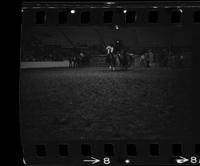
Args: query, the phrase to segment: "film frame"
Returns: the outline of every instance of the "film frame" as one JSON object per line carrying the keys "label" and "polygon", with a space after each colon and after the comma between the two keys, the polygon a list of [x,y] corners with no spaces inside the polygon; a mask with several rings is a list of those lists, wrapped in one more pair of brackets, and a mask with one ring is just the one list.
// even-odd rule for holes
{"label": "film frame", "polygon": [[[55,164],[60,165],[162,165],[171,164],[169,165],[185,164],[198,165],[200,161],[199,156],[200,154],[199,137],[196,133],[192,133],[190,139],[160,139],[140,140],[136,139],[102,140],[81,139],[76,140],[70,139],[54,141],[41,140],[28,140],[22,133],[22,143],[24,155],[24,162],[28,165],[36,165],[47,164],[51,165]],[[171,27],[187,27],[190,31],[194,30],[197,34],[200,26],[200,16],[199,18],[200,4],[197,2],[130,2],[125,2],[55,2],[51,3],[41,2],[34,2],[30,3],[26,2],[22,3],[23,20],[22,21],[22,33],[27,30],[27,34],[31,28],[36,26],[44,29],[50,26],[58,27],[73,26],[80,28],[86,26],[99,26],[101,30],[102,24],[107,24],[104,26],[113,28],[113,31],[129,26],[140,27],[149,27],[153,28],[166,26]],[[133,13],[130,14],[130,17],[134,15],[134,20],[124,17],[125,13],[129,12],[130,8]],[[101,13],[101,19],[94,19],[93,13]],[[72,15],[67,18],[63,11],[67,10]],[[21,58],[24,56],[24,46],[21,47]],[[103,15],[102,12],[108,11],[107,16]],[[26,68],[26,64],[21,64],[21,68]],[[73,45],[71,39],[66,40]],[[26,120],[26,117],[22,116],[22,120]],[[23,35],[22,42],[26,41]],[[101,42],[105,40],[98,37]],[[47,68],[55,68],[55,66],[51,66]],[[80,11],[85,14],[80,15]],[[167,10],[168,15],[164,14]],[[88,10],[94,10],[88,13]],[[73,14],[76,18],[72,18]],[[63,68],[62,63],[60,68]],[[103,16],[105,17],[103,23]],[[22,122],[21,127],[24,125]]]}

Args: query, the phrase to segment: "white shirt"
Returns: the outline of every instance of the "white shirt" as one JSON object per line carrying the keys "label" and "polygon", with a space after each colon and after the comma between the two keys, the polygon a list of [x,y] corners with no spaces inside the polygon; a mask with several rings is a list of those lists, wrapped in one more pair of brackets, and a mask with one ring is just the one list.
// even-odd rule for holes
{"label": "white shirt", "polygon": [[108,46],[106,47],[107,53],[107,54],[112,53],[113,53],[114,49],[112,46]]}

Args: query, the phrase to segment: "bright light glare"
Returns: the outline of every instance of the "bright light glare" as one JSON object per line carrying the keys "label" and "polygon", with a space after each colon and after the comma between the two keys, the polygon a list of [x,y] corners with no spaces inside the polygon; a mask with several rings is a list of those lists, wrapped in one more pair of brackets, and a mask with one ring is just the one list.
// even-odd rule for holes
{"label": "bright light glare", "polygon": [[182,9],[180,9],[178,10],[182,13],[183,12]]}
{"label": "bright light glare", "polygon": [[127,12],[126,8],[124,11],[123,9],[123,13],[127,13]]}
{"label": "bright light glare", "polygon": [[119,26],[117,25],[115,25],[115,29],[118,30],[119,28]]}
{"label": "bright light glare", "polygon": [[77,11],[74,10],[71,10],[70,13],[73,14]]}
{"label": "bright light glare", "polygon": [[131,160],[127,159],[126,158],[125,163],[129,164],[127,163],[130,163],[130,161]]}
{"label": "bright light glare", "polygon": [[106,2],[106,4],[111,5],[111,4],[115,4],[115,2]]}

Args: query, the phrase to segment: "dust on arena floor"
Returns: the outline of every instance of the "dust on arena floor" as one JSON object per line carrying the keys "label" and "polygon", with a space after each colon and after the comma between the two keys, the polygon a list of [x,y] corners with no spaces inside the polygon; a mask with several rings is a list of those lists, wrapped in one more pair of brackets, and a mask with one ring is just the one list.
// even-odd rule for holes
{"label": "dust on arena floor", "polygon": [[190,69],[176,69],[158,68],[154,69],[136,68],[129,69],[128,71],[117,71],[113,72],[104,67],[93,67],[89,68],[84,68],[70,69],[66,68],[54,69],[35,69],[21,70],[20,77],[20,119],[23,127],[21,129],[23,137],[32,140],[36,140],[40,139],[45,140],[94,139],[171,139],[188,138],[192,138],[192,119],[191,115],[192,103],[190,100],[192,93],[192,81]]}

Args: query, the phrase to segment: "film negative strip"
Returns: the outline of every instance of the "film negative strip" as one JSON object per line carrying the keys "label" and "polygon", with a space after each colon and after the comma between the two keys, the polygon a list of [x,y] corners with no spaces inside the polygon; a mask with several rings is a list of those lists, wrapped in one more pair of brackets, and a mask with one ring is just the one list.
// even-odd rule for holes
{"label": "film negative strip", "polygon": [[187,1],[165,2],[160,1],[150,2],[146,1],[138,2],[123,1],[115,2],[105,2],[23,2],[21,10],[22,17],[21,36],[20,75],[20,121],[21,137],[24,156],[24,163],[28,165],[127,165],[200,165],[200,140],[197,110],[195,106],[199,104],[195,96],[196,90],[196,82],[198,75],[196,69],[197,58],[193,52],[193,46],[198,43],[197,36],[200,36],[200,2]]}

